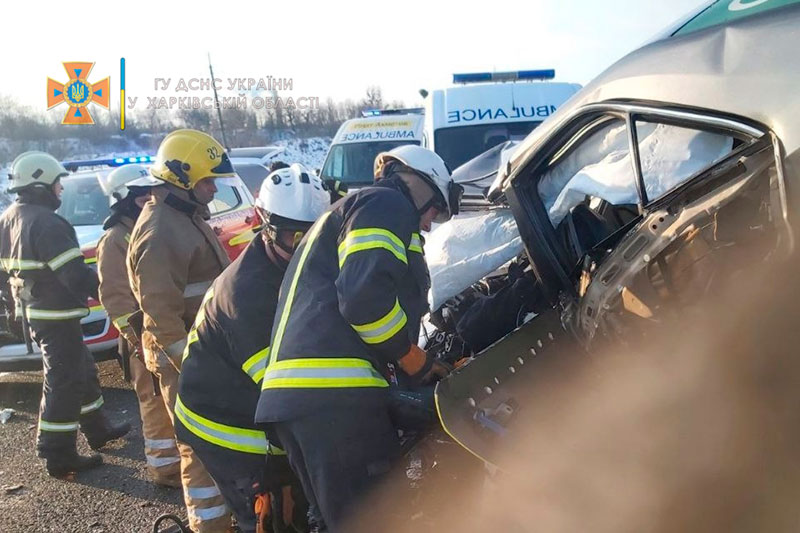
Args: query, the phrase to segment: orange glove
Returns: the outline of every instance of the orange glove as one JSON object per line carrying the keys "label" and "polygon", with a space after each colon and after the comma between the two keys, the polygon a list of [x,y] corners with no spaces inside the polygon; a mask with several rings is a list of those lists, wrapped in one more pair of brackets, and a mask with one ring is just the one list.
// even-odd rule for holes
{"label": "orange glove", "polygon": [[397,361],[402,370],[408,375],[412,377],[416,375],[426,367],[428,357],[425,351],[420,348],[416,345],[412,344],[408,352]]}

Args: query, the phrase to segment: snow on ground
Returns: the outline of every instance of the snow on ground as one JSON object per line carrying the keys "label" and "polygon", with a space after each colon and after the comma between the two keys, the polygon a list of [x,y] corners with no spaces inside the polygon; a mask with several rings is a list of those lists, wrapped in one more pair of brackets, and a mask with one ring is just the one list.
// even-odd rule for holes
{"label": "snow on ground", "polygon": [[321,169],[331,141],[331,137],[312,137],[305,139],[294,139],[274,142],[276,146],[284,147],[284,151],[275,157],[287,163],[300,163],[312,171],[316,169]]}

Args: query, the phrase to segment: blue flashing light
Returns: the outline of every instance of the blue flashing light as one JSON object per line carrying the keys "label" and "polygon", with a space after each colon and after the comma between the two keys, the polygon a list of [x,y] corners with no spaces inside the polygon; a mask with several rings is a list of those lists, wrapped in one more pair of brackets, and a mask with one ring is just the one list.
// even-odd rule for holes
{"label": "blue flashing light", "polygon": [[365,117],[381,116],[381,111],[377,109],[369,109],[371,110],[366,110],[362,111],[362,116]]}
{"label": "blue flashing light", "polygon": [[113,163],[118,164],[122,164],[126,161],[122,158],[115,158],[113,161]]}
{"label": "blue flashing light", "polygon": [[139,160],[135,157],[130,157],[129,159],[128,157],[128,162],[131,163],[135,163]]}
{"label": "blue flashing light", "polygon": [[488,82],[516,81],[521,80],[549,80],[555,78],[555,69],[541,69],[539,70],[528,70],[497,72],[467,73],[459,73],[453,75],[453,83],[460,84]]}
{"label": "blue flashing light", "polygon": [[143,156],[138,158],[139,162],[147,162],[149,161],[149,157],[147,156]]}

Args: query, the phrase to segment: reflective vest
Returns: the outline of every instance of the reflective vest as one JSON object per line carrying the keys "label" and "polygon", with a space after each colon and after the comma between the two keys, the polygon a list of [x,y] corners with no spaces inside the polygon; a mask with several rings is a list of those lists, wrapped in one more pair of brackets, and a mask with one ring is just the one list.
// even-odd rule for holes
{"label": "reflective vest", "polygon": [[[85,264],[78,242],[74,228],[43,201],[38,201],[38,196],[45,192],[41,191],[37,194],[24,194],[0,216],[0,267],[4,283],[10,276],[22,280],[24,301],[30,321],[44,321],[78,319],[88,315],[87,297],[97,295],[98,278],[93,269]],[[8,290],[3,282],[3,290]]]}
{"label": "reflective vest", "polygon": [[427,310],[428,273],[419,232],[419,218],[402,182],[390,179],[375,186],[362,189],[339,202],[313,225],[294,254],[283,281],[272,337],[270,355],[264,376],[256,421],[268,423],[300,416],[339,402],[369,401],[368,396],[383,397],[391,374],[390,365],[405,354],[418,337],[421,317]]}
{"label": "reflective vest", "polygon": [[254,423],[254,416],[269,350],[271,331],[283,271],[268,258],[260,233],[230,266],[215,281],[206,293],[189,335],[183,356],[175,414],[177,438],[193,446],[212,445],[229,450],[256,454],[277,453],[276,447],[269,447],[265,434]]}

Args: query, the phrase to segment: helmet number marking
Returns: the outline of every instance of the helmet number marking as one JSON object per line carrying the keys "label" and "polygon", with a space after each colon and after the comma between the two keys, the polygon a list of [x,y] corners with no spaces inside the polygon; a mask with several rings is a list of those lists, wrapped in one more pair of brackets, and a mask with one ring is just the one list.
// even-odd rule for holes
{"label": "helmet number marking", "polygon": [[215,160],[221,157],[221,154],[218,148],[214,146],[207,148],[207,151],[211,160]]}

